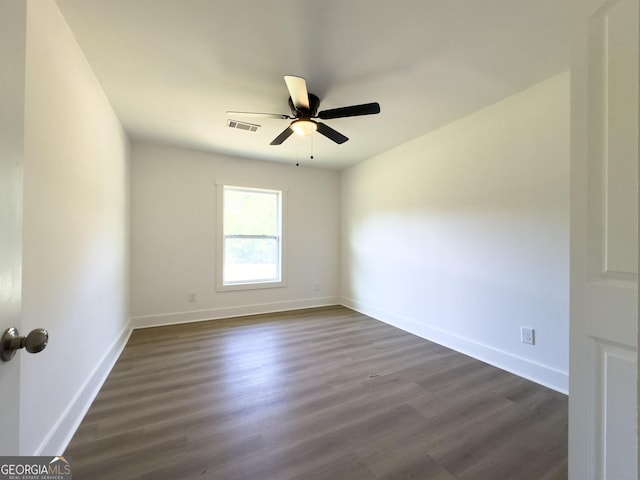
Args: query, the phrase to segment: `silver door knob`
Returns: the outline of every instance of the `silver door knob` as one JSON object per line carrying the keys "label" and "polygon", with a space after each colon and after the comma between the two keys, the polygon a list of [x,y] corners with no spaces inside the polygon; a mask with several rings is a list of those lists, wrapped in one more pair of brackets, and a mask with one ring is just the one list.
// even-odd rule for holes
{"label": "silver door knob", "polygon": [[3,361],[8,361],[12,359],[18,349],[24,348],[30,353],[38,353],[46,348],[48,341],[48,332],[42,328],[33,329],[27,336],[20,336],[17,328],[11,327],[5,331],[0,340],[0,359]]}

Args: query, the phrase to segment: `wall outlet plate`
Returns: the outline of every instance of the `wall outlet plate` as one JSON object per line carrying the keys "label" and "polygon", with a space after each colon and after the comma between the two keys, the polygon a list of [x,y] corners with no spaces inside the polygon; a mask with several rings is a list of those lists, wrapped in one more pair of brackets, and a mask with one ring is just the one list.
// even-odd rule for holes
{"label": "wall outlet plate", "polygon": [[521,329],[521,341],[526,344],[535,345],[535,331],[533,328],[522,326]]}

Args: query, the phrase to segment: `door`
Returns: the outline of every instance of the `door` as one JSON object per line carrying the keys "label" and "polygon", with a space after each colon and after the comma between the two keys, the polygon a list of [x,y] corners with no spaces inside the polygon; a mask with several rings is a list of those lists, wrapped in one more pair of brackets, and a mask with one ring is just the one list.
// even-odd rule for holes
{"label": "door", "polygon": [[[21,274],[22,256],[21,252],[22,168],[24,133],[24,89],[26,22],[26,2],[22,0],[0,0],[0,94],[0,177],[0,335],[10,326],[20,327],[21,297]],[[18,455],[19,415],[20,355],[16,355],[11,362],[0,362],[0,424],[3,430],[0,436],[0,455]]]}
{"label": "door", "polygon": [[572,56],[571,275],[571,323],[569,425],[569,473],[572,480],[606,479],[611,480],[637,479],[637,347],[638,305],[637,301],[638,191],[638,62],[639,0],[572,0]]}

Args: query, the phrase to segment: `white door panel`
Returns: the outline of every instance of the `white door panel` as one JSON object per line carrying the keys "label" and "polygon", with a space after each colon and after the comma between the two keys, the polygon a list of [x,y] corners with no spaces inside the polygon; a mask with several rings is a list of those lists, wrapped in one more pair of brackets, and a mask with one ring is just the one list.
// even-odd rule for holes
{"label": "white door panel", "polygon": [[[20,328],[21,300],[21,268],[22,262],[21,245],[22,177],[21,173],[24,136],[24,87],[26,27],[26,2],[22,0],[0,0],[0,94],[0,299],[0,336],[10,326]],[[18,455],[20,360],[17,355],[11,362],[0,362],[0,424],[2,431],[0,438],[0,455]]]}
{"label": "white door panel", "polygon": [[603,479],[612,480],[637,479],[637,372],[638,300],[637,295],[638,245],[638,82],[639,0],[573,0],[572,96],[571,318],[569,469],[571,480]]}

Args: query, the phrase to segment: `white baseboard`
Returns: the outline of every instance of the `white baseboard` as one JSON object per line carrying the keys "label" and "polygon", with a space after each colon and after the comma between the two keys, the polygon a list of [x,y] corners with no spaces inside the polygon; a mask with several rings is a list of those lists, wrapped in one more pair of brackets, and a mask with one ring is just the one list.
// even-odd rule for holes
{"label": "white baseboard", "polygon": [[413,319],[404,317],[363,304],[353,299],[343,297],[341,303],[344,306],[423,338],[452,349],[517,375],[562,393],[568,394],[568,387],[569,377],[567,373],[546,365],[540,364],[504,351],[474,341],[424,324]]}
{"label": "white baseboard", "polygon": [[62,455],[101,388],[124,348],[132,332],[131,324],[127,324],[123,330],[97,364],[83,385],[74,397],[51,430],[46,436],[33,455]]}
{"label": "white baseboard", "polygon": [[328,306],[341,304],[338,297],[322,297],[318,298],[314,298],[238,306],[226,307],[211,309],[142,316],[132,317],[132,325],[134,329],[210,320],[236,317],[259,314],[281,312],[302,309]]}

